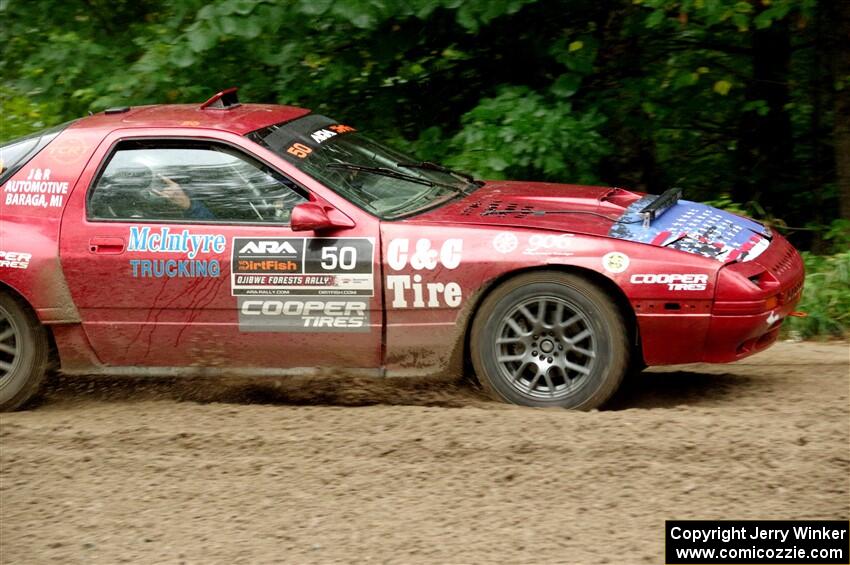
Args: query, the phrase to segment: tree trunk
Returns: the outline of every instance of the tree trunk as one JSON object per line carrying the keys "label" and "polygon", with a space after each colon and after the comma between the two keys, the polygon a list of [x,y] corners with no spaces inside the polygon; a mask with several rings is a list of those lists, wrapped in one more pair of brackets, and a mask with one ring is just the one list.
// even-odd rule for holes
{"label": "tree trunk", "polygon": [[833,129],[836,175],[836,180],[838,191],[840,216],[844,219],[850,219],[850,2],[841,1],[833,3],[834,17],[832,21],[833,30],[832,47],[833,76],[835,82],[843,83],[843,88],[837,89],[834,94],[834,124]]}
{"label": "tree trunk", "polygon": [[[670,187],[666,184],[664,172],[658,164],[652,119],[639,104],[645,98],[624,96],[617,99],[615,104],[607,109],[606,116],[608,120],[605,125],[606,136],[617,141],[617,150],[605,160],[602,169],[602,181],[607,184],[659,194]],[[628,90],[624,85],[631,79],[638,79],[647,75],[643,60],[645,52],[638,36],[624,32],[624,26],[639,8],[627,4],[624,8],[613,2],[609,9],[598,12],[597,27],[597,38],[602,46],[595,64],[600,70],[587,80],[589,91],[611,91]]]}
{"label": "tree trunk", "polygon": [[741,119],[739,141],[737,150],[738,176],[732,194],[734,200],[739,202],[758,201],[776,214],[783,215],[788,212],[786,205],[788,199],[781,193],[790,176],[793,143],[790,117],[785,107],[790,101],[788,79],[791,55],[791,40],[788,20],[775,21],[769,28],[752,31],[752,79],[747,89],[747,101],[763,100],[769,110],[764,117],[753,111],[745,112]]}

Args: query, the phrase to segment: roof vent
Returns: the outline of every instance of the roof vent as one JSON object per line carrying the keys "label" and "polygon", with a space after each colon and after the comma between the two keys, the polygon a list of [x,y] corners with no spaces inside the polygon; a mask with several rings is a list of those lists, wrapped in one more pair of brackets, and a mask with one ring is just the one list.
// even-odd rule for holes
{"label": "roof vent", "polygon": [[201,105],[199,109],[222,110],[227,110],[239,106],[240,104],[238,100],[237,90],[236,86],[217,93]]}

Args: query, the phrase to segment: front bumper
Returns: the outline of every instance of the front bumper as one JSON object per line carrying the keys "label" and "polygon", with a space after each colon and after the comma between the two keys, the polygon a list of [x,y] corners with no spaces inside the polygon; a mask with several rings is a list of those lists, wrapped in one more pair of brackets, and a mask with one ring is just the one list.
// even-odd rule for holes
{"label": "front bumper", "polygon": [[734,361],[764,350],[777,340],[783,320],[794,311],[802,295],[805,272],[802,260],[799,254],[783,237],[776,235],[767,250],[754,261],[762,267],[778,282],[778,286],[769,296],[754,300],[723,301],[720,296],[715,302],[708,328],[702,360],[708,362],[727,362]]}
{"label": "front bumper", "polygon": [[722,363],[735,361],[768,348],[777,340],[783,320],[795,310],[802,294],[804,275],[802,259],[794,248],[781,236],[775,234],[769,247],[758,258],[746,264],[751,271],[769,272],[773,287],[760,293],[745,277],[741,277],[735,293],[718,290],[714,300],[695,302],[678,311],[661,314],[663,303],[659,302],[654,309],[634,303],[641,339],[643,357],[648,366],[702,362]]}

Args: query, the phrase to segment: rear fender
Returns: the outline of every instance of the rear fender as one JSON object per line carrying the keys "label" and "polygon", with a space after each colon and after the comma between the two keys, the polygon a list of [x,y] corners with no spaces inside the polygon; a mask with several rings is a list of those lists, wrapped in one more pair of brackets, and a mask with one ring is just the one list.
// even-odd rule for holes
{"label": "rear fender", "polygon": [[48,324],[80,322],[80,318],[72,300],[59,260],[59,241],[62,214],[83,170],[103,136],[102,132],[76,128],[74,124],[61,133],[0,187],[0,251],[4,252],[0,260],[0,282],[15,290],[32,308],[42,323]]}

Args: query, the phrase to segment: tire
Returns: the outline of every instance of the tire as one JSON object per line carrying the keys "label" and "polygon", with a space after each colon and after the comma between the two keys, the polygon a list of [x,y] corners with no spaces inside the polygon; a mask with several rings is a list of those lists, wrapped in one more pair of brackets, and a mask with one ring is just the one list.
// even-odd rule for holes
{"label": "tire", "polygon": [[472,363],[482,387],[494,398],[514,404],[537,407],[559,407],[580,410],[599,408],[618,389],[629,366],[629,349],[628,334],[621,313],[611,299],[598,286],[577,275],[546,271],[518,275],[496,288],[484,301],[476,314],[472,327],[470,349]]}
{"label": "tire", "polygon": [[12,411],[21,407],[38,394],[45,375],[48,363],[48,341],[45,329],[18,301],[7,295],[0,293],[0,411]]}

